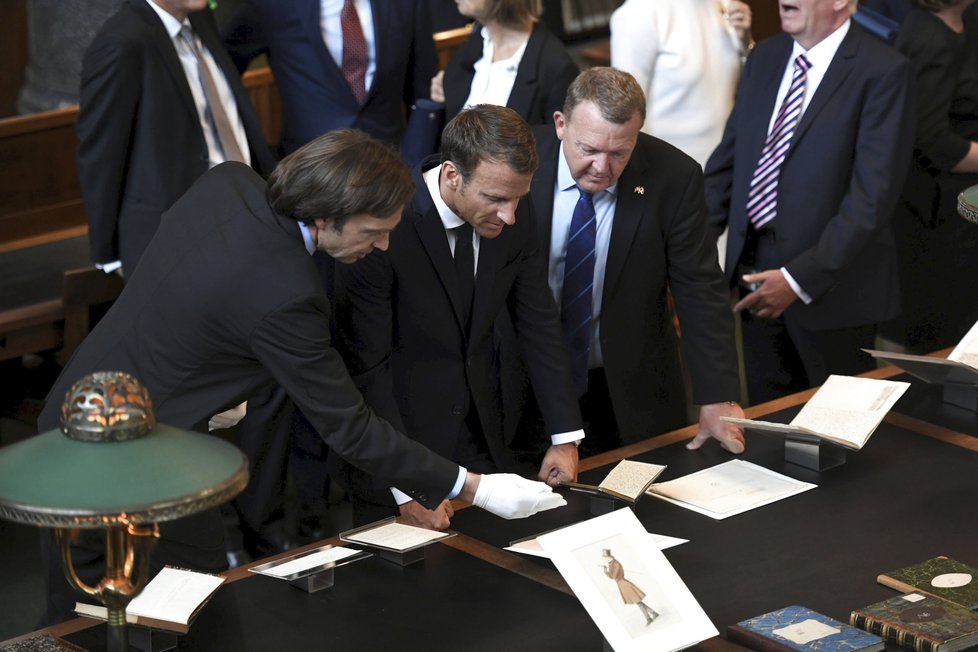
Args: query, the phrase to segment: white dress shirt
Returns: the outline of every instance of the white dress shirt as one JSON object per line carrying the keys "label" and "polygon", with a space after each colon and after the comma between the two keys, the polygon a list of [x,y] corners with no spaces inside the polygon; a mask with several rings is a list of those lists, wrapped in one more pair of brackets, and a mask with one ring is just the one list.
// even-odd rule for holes
{"label": "white dress shirt", "polygon": [[494,46],[487,28],[482,26],[481,33],[483,40],[483,57],[474,63],[474,72],[470,87],[470,91],[463,108],[466,108],[480,104],[489,104],[501,106],[506,106],[516,79],[518,69],[528,41],[528,37],[513,55],[505,60],[493,61],[494,53]]}
{"label": "white dress shirt", "polygon": [[183,26],[192,29],[188,20],[181,22],[151,0],[146,0],[148,4],[159,16],[174,46],[192,93],[207,146],[210,168],[226,160],[214,125],[207,115],[207,102],[200,76],[199,65],[207,65],[236,141],[246,164],[251,164],[250,150],[244,126],[240,118],[234,96],[223,72],[217,65],[212,55],[196,34],[192,35],[203,52],[204,61],[199,63],[196,54],[180,34]]}

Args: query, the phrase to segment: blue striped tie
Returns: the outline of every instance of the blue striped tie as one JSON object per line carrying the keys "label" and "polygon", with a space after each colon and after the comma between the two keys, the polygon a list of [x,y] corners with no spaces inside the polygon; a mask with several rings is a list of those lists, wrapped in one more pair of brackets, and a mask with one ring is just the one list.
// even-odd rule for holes
{"label": "blue striped tie", "polygon": [[755,229],[759,229],[775,218],[777,205],[777,192],[780,170],[801,115],[807,79],[807,72],[812,66],[803,53],[795,59],[792,80],[769,135],[762,150],[757,166],[752,176],[748,193],[747,210],[748,218]]}
{"label": "blue striped tie", "polygon": [[580,189],[580,196],[573,213],[566,250],[564,278],[561,301],[561,319],[565,340],[570,355],[575,388],[579,396],[584,394],[587,388],[588,365],[593,303],[593,283],[595,256],[596,226],[595,211],[591,194]]}

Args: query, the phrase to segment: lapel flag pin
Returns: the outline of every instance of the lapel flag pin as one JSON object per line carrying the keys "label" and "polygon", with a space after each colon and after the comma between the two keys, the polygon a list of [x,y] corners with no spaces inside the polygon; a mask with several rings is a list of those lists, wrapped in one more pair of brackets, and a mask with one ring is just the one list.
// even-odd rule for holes
{"label": "lapel flag pin", "polygon": [[645,190],[643,186],[636,186],[634,189],[634,193],[641,195],[644,195]]}

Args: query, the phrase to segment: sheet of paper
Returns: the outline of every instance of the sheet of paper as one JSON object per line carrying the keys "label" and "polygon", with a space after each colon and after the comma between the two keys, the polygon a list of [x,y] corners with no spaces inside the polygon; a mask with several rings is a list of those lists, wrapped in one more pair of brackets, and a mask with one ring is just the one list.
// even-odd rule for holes
{"label": "sheet of paper", "polygon": [[167,567],[149,582],[141,593],[129,603],[127,610],[129,614],[184,624],[189,624],[189,619],[201,603],[224,582],[224,578],[207,574]]}
{"label": "sheet of paper", "polygon": [[683,507],[719,520],[780,500],[817,487],[813,484],[799,481],[743,460],[733,460],[690,474],[679,479],[652,485],[648,493]]}
{"label": "sheet of paper", "polygon": [[662,553],[649,543],[648,533],[628,507],[538,536],[539,542],[612,648],[618,652],[670,652],[691,647],[700,641],[718,635],[717,630],[681,578]]}
{"label": "sheet of paper", "polygon": [[[549,555],[544,551],[539,542],[538,538],[532,538],[514,543],[503,549],[523,554],[545,558],[549,558]],[[655,547],[660,550],[663,550],[689,542],[688,540],[669,536],[651,533],[647,533],[648,538],[650,545]]]}
{"label": "sheet of paper", "polygon": [[948,356],[949,360],[957,361],[978,369],[978,323],[976,323],[965,335]]}
{"label": "sheet of paper", "polygon": [[862,447],[890,409],[909,387],[909,383],[849,376],[831,375],[790,423],[827,436],[842,442],[848,442],[857,447]]}
{"label": "sheet of paper", "polygon": [[666,468],[665,466],[629,460],[621,460],[598,486],[633,499],[638,498],[648,485]]}
{"label": "sheet of paper", "polygon": [[265,569],[262,573],[278,577],[285,577],[312,568],[318,567],[331,562],[335,562],[351,556],[359,554],[360,551],[340,546],[335,546],[327,550],[320,551],[294,559],[282,564]]}
{"label": "sheet of paper", "polygon": [[397,551],[407,550],[446,537],[447,533],[420,528],[394,522],[375,528],[354,533],[344,536],[345,540],[376,546]]}

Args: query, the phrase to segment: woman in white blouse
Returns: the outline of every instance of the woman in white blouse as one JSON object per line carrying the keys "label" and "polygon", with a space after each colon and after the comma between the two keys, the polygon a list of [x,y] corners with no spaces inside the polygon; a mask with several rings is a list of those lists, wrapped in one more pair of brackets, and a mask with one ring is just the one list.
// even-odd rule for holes
{"label": "woman in white blouse", "polygon": [[732,106],[743,60],[752,45],[750,7],[739,0],[627,0],[611,17],[611,62],[613,66],[631,73],[647,93],[647,112],[643,130],[676,146],[703,165],[721,139],[723,129]]}
{"label": "woman in white blouse", "polygon": [[542,0],[456,0],[461,14],[476,20],[471,36],[454,54],[444,72],[440,72],[432,81],[432,99],[446,103],[446,121],[451,119],[465,107],[486,103],[507,106],[518,113],[531,124],[550,123],[554,112],[562,107],[566,89],[579,72],[563,45],[539,20],[542,10]]}

